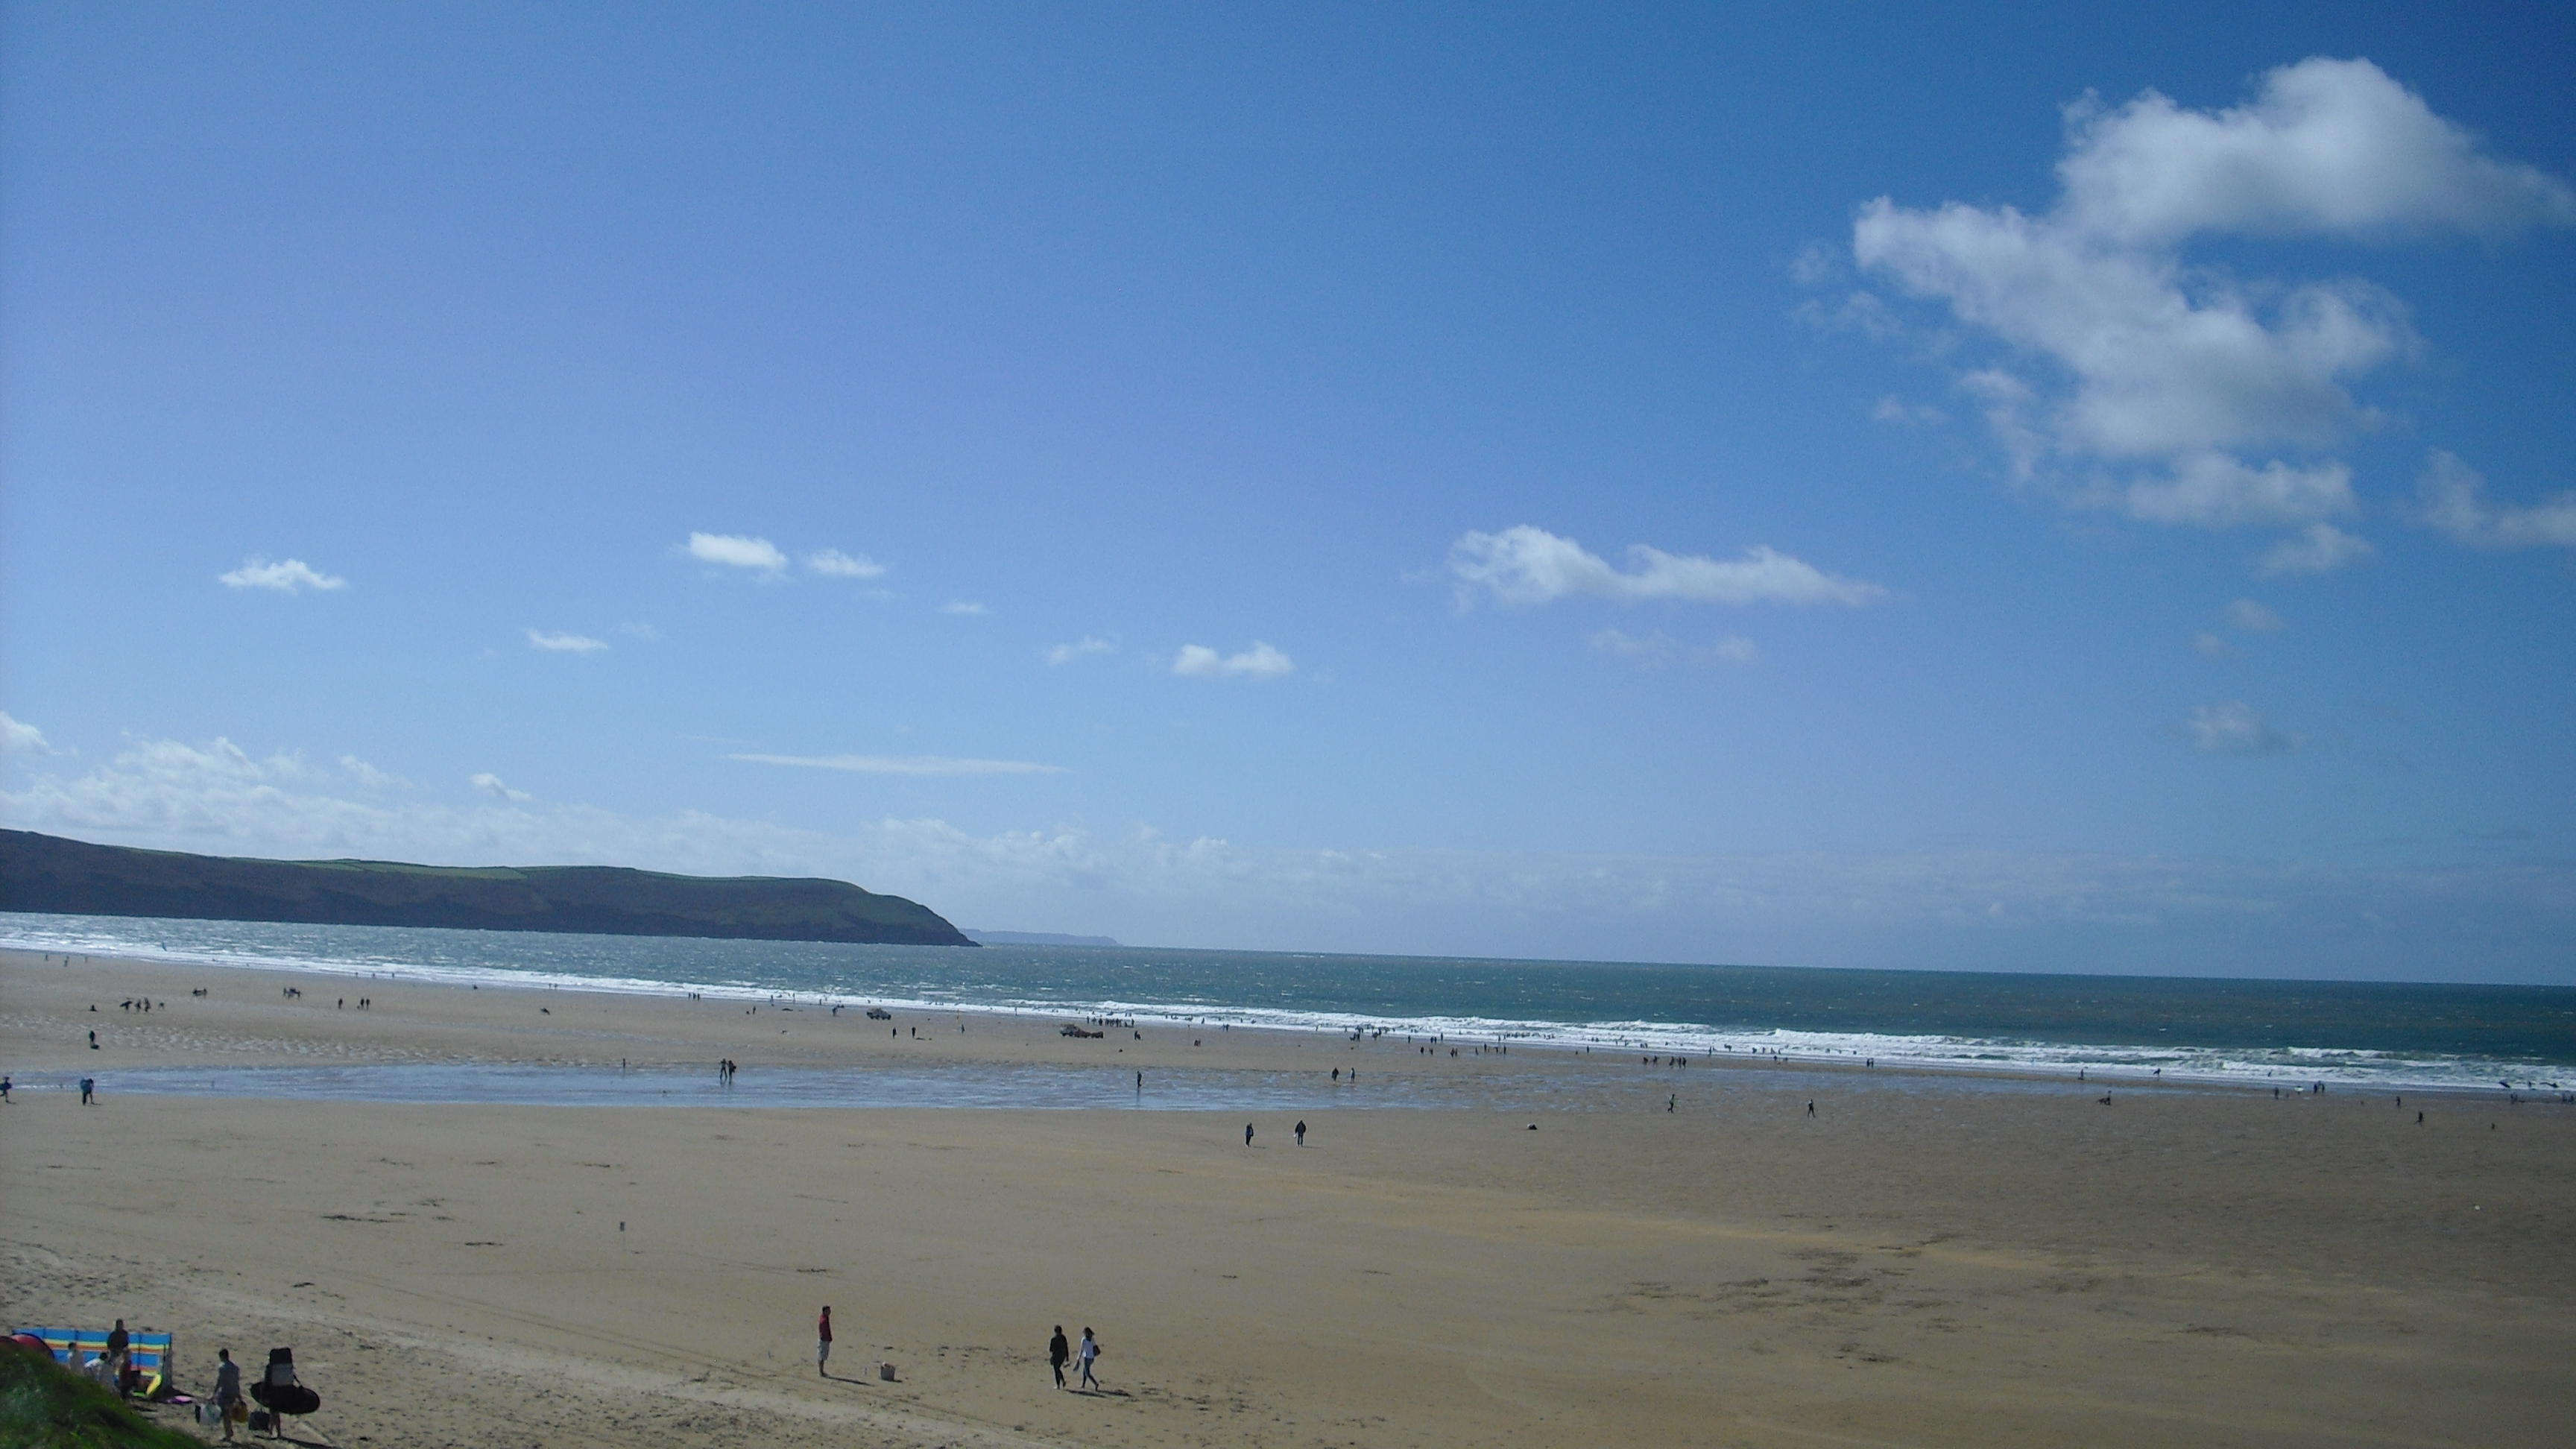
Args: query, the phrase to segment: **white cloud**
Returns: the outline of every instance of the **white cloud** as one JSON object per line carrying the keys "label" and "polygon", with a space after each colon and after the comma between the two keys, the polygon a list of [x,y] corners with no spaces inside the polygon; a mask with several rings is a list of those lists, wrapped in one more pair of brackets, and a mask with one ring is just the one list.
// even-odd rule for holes
{"label": "white cloud", "polygon": [[987,606],[979,602],[953,601],[941,606],[940,612],[951,615],[971,617],[983,617],[991,612]]}
{"label": "white cloud", "polygon": [[2226,528],[2252,524],[2297,525],[2353,514],[2357,507],[2350,485],[2351,470],[2337,461],[2300,469],[2275,461],[2258,471],[2223,453],[2202,449],[2175,460],[2169,478],[2131,482],[2124,494],[2124,511],[2144,521]]}
{"label": "white cloud", "polygon": [[2576,491],[2564,492],[2530,507],[2493,506],[2484,498],[2485,478],[2452,453],[2434,449],[2418,485],[2422,521],[2468,545],[2492,549],[2543,546],[2576,547]]}
{"label": "white cloud", "polygon": [[0,712],[0,755],[27,753],[38,754],[53,754],[53,749],[36,726],[18,721],[4,712]]}
{"label": "white cloud", "polygon": [[372,789],[395,788],[411,789],[411,781],[381,770],[353,754],[345,754],[339,757],[339,762],[346,771],[362,785]]}
{"label": "white cloud", "polygon": [[[2576,193],[2536,169],[2479,156],[2473,139],[2369,62],[2314,58],[2268,72],[2251,103],[2218,111],[2189,111],[2151,90],[2120,108],[2073,107],[2056,205],[2042,214],[1953,203],[1917,210],[1882,197],[1863,206],[1852,235],[1855,260],[2002,344],[2026,361],[1963,372],[2019,477],[2057,486],[2073,504],[2116,504],[2139,520],[2213,527],[2284,526],[2308,529],[2277,572],[2338,565],[2368,551],[2356,538],[2316,527],[2352,511],[2349,471],[2333,459],[2255,464],[2234,455],[2249,448],[2323,449],[2373,418],[2347,385],[2414,345],[2401,302],[2364,281],[2283,284],[2187,265],[2181,249],[2194,238],[2231,234],[2370,240],[2438,230],[2493,236],[2576,222]],[[2124,485],[2067,487],[2050,470],[2083,459],[2151,472]]]}
{"label": "white cloud", "polygon": [[1947,421],[1946,415],[1936,408],[1926,405],[1908,404],[1894,395],[1880,397],[1871,412],[1872,420],[1884,424],[1915,426],[1937,425]]}
{"label": "white cloud", "polygon": [[2279,614],[2259,602],[2249,598],[2240,598],[2230,602],[2225,612],[2229,626],[2243,632],[2267,633],[2284,631],[2287,626]]}
{"label": "white cloud", "polygon": [[787,567],[788,560],[782,552],[765,538],[692,532],[686,548],[689,555],[703,562],[776,574]]}
{"label": "white cloud", "polygon": [[470,783],[479,791],[499,799],[514,802],[522,802],[533,798],[526,792],[511,788],[495,774],[484,772],[470,776]]}
{"label": "white cloud", "polygon": [[154,848],[287,858],[355,856],[446,864],[609,864],[713,875],[829,876],[917,900],[955,921],[1002,915],[1171,944],[1300,950],[1640,960],[1712,960],[1950,969],[2062,969],[2067,961],[2140,975],[2189,968],[2224,975],[2360,975],[2412,980],[2430,954],[2472,940],[2484,979],[2567,981],[2565,943],[2576,928],[2576,867],[2530,861],[2418,869],[2204,858],[1986,850],[1678,855],[1238,847],[1211,837],[1168,841],[1146,828],[1104,834],[1067,826],[973,834],[939,819],[859,819],[827,832],[688,811],[638,818],[578,805],[344,799],[286,778],[220,740],[203,747],[151,740],[80,776],[36,775],[24,791],[0,791],[0,820],[9,826]]}
{"label": "white cloud", "polygon": [[1178,675],[1197,677],[1243,677],[1261,679],[1283,677],[1293,672],[1295,665],[1289,656],[1264,642],[1255,641],[1250,649],[1228,656],[1221,655],[1215,650],[1201,645],[1184,645],[1178,652],[1171,671]]}
{"label": "white cloud", "polygon": [[736,752],[726,757],[738,761],[869,774],[939,777],[1070,773],[1063,767],[1020,761],[932,756],[906,756],[835,755],[814,757]]}
{"label": "white cloud", "polygon": [[[836,549],[824,549],[804,555],[804,563],[809,571],[827,576],[857,578],[876,578],[885,574],[888,569],[865,555],[850,555]],[[766,547],[765,541],[752,540],[759,543]]]}
{"label": "white cloud", "polygon": [[2374,547],[2364,540],[2326,523],[2314,523],[2294,537],[2283,540],[2267,551],[2260,563],[2259,572],[2268,577],[2289,574],[2323,574],[2369,558],[2375,553]]}
{"label": "white cloud", "polygon": [[2205,658],[2216,659],[2231,659],[2239,657],[2240,651],[2215,634],[2204,631],[2194,634],[2192,642],[2194,650]]}
{"label": "white cloud", "polygon": [[548,633],[531,628],[524,631],[530,646],[541,651],[579,653],[603,651],[612,647],[604,641],[594,638],[567,633]]}
{"label": "white cloud", "polygon": [[1757,645],[1742,636],[1727,636],[1708,646],[1686,646],[1657,629],[1646,636],[1633,636],[1615,628],[1606,628],[1588,636],[1587,642],[1595,651],[1623,658],[1643,668],[1658,668],[1677,659],[1693,665],[1746,665],[1757,661],[1761,655]]}
{"label": "white cloud", "polygon": [[1104,640],[1091,636],[1085,636],[1077,641],[1053,646],[1043,655],[1049,666],[1062,666],[1087,657],[1113,652],[1114,646]]}
{"label": "white cloud", "polygon": [[2241,701],[2196,707],[2187,728],[2194,748],[2207,753],[2252,756],[2285,752],[2299,748],[2300,741],[2273,730],[2259,713]]}
{"label": "white cloud", "polygon": [[1624,657],[1641,662],[1655,661],[1667,658],[1678,648],[1677,642],[1659,630],[1642,637],[1630,635],[1616,628],[1605,628],[1589,636],[1587,642],[1595,651]]}
{"label": "white cloud", "polygon": [[1741,604],[1764,602],[1861,605],[1886,595],[1878,585],[1831,576],[1794,557],[1758,545],[1733,561],[1670,554],[1643,544],[1629,549],[1630,571],[1622,572],[1574,541],[1526,524],[1495,534],[1470,531],[1452,546],[1448,563],[1464,606],[1478,585],[1507,605],[1539,605],[1573,594],[1589,594],[1625,602],[1668,600]]}
{"label": "white cloud", "polygon": [[238,569],[218,576],[218,581],[230,588],[240,589],[255,588],[273,590],[292,594],[306,588],[322,591],[334,591],[348,587],[346,579],[321,573],[300,560],[291,558],[272,563],[259,556],[252,556]]}
{"label": "white cloud", "polygon": [[2114,111],[2079,105],[2071,114],[2073,149],[2059,167],[2066,215],[2090,235],[2135,245],[2166,244],[2199,232],[2355,236],[2437,230],[2503,237],[2537,225],[2576,225],[2576,192],[2532,167],[2481,157],[2472,133],[2434,114],[2424,101],[2368,61],[2315,57],[2268,72],[2254,102],[2214,113],[2188,110],[2152,90]]}

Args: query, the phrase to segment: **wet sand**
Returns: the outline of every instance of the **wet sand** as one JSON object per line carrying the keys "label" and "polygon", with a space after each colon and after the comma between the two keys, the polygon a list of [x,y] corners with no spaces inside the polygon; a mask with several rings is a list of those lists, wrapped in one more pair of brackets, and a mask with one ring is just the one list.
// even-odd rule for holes
{"label": "wet sand", "polygon": [[[2167,1089],[1926,1090],[1888,1075],[1699,1064],[1683,1072],[1536,1053],[1423,1057],[1401,1043],[1207,1030],[1070,1042],[1049,1018],[864,1018],[561,991],[509,991],[102,961],[69,967],[0,957],[0,1070],[100,1075],[105,1102],[25,1089],[0,1114],[0,1313],[22,1321],[127,1320],[178,1333],[183,1382],[204,1386],[218,1345],[254,1362],[287,1343],[325,1403],[304,1437],[347,1445],[1136,1444],[1431,1446],[1482,1444],[2560,1444],[2576,1390],[2576,1108],[2499,1101]],[[115,1073],[143,1066],[502,1062],[707,1068],[724,1056],[761,1071],[1056,1064],[1164,1071],[1363,1072],[1290,1134],[1294,1117],[1216,1112],[434,1106],[120,1095]],[[1549,1111],[1371,1109],[1375,1084],[1411,1073],[1472,1090],[1556,1073],[1574,1084]],[[1043,1348],[1053,1324],[1100,1331],[1106,1394],[1055,1393]],[[840,1329],[831,1380],[814,1373],[810,1323],[827,1301]]]}

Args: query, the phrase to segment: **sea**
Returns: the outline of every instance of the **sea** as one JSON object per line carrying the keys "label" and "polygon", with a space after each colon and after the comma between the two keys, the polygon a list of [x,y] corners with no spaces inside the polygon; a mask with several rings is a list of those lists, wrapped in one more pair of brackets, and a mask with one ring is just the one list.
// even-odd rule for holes
{"label": "sea", "polygon": [[2008,1081],[2112,1080],[2503,1091],[2576,1089],[2576,988],[1584,962],[1041,945],[962,948],[583,935],[0,913],[0,947],[426,983],[582,990],[937,1013],[1006,1013],[1084,1020],[1396,1035],[1532,1051],[1761,1058],[1818,1067],[1860,1065]]}

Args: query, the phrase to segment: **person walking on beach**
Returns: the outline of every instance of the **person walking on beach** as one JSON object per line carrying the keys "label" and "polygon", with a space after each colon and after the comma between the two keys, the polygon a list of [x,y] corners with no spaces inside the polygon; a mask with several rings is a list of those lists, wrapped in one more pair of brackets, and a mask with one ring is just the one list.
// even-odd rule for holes
{"label": "person walking on beach", "polygon": [[1079,1387],[1097,1391],[1101,1387],[1094,1375],[1094,1365],[1101,1352],[1092,1330],[1087,1326],[1082,1332],[1082,1339],[1078,1353],[1080,1369]]}
{"label": "person walking on beach", "polygon": [[1296,1123],[1294,1130],[1298,1146],[1302,1148],[1308,1130],[1306,1122],[1301,1119]]}
{"label": "person walking on beach", "polygon": [[832,1348],[833,1336],[830,1306],[824,1305],[821,1310],[817,1326],[818,1341],[817,1346],[818,1376],[829,1378],[827,1363]]}
{"label": "person walking on beach", "polygon": [[1817,1115],[1814,1102],[1811,1099],[1806,1105],[1806,1114],[1812,1119]]}
{"label": "person walking on beach", "polygon": [[1254,1124],[1247,1123],[1244,1134],[1244,1140],[1247,1147],[1252,1146],[1254,1135]]}
{"label": "person walking on beach", "polygon": [[235,1406],[243,1399],[239,1366],[230,1357],[228,1348],[221,1348],[214,1397],[223,1427],[223,1441],[232,1442]]}
{"label": "person walking on beach", "polygon": [[1049,1359],[1053,1373],[1055,1386],[1059,1391],[1067,1388],[1065,1368],[1071,1357],[1071,1350],[1061,1324],[1055,1326],[1049,1345]]}
{"label": "person walking on beach", "polygon": [[0,1103],[6,1103],[11,1100],[10,1095],[12,1088],[11,1078],[4,1074],[0,1074]]}
{"label": "person walking on beach", "polygon": [[79,1080],[80,1101],[82,1105],[94,1105],[95,1091],[95,1079],[85,1076]]}

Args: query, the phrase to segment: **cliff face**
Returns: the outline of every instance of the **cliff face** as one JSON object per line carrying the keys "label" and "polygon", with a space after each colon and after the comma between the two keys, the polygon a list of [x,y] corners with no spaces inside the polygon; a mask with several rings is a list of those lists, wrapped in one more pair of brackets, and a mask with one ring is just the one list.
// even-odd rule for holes
{"label": "cliff face", "polygon": [[212,857],[104,846],[21,831],[0,830],[0,911],[657,936],[971,946],[975,944],[942,917],[914,902],[826,879],[692,877],[610,867],[454,868],[352,860],[292,862]]}

